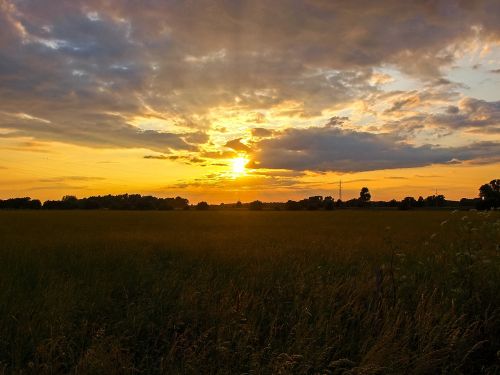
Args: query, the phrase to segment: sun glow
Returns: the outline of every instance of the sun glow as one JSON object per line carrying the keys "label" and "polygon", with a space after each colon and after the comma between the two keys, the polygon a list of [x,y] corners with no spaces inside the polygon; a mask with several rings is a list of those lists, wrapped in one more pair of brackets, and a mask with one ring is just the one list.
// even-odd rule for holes
{"label": "sun glow", "polygon": [[234,176],[239,176],[245,174],[246,168],[246,164],[247,164],[249,160],[247,158],[243,157],[239,157],[232,159],[232,172]]}

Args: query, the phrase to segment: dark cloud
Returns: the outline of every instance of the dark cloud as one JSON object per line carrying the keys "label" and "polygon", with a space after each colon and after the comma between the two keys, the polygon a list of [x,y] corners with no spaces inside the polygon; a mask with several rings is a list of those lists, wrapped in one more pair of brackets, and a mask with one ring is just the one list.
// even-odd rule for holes
{"label": "dark cloud", "polygon": [[442,85],[429,85],[421,90],[414,90],[403,92],[395,92],[385,93],[375,96],[375,100],[381,100],[385,102],[389,102],[391,106],[383,112],[384,114],[399,117],[407,115],[407,112],[415,111],[444,102],[455,101],[460,97],[457,91],[456,92],[457,85],[443,87]]}
{"label": "dark cloud", "polygon": [[419,103],[418,97],[414,96],[412,97],[403,99],[395,101],[390,108],[385,111],[385,113],[390,113],[398,111],[400,111],[405,107],[410,106],[408,105],[414,106],[414,105]]}
{"label": "dark cloud", "polygon": [[500,131],[500,101],[492,102],[471,98],[465,98],[460,102],[458,107],[454,106],[446,108],[446,114],[429,115],[426,121],[427,123],[449,128],[453,129],[466,128],[473,128],[479,131],[490,132],[493,130]]}
{"label": "dark cloud", "polygon": [[207,142],[209,138],[207,134],[204,132],[199,131],[194,133],[189,133],[183,136],[183,139],[187,142],[193,144],[202,144]]}
{"label": "dark cloud", "polygon": [[252,173],[256,175],[275,177],[301,177],[306,175],[303,171],[283,170],[269,170],[265,171],[259,170],[257,170]]}
{"label": "dark cloud", "polygon": [[405,137],[409,135],[425,129],[432,130],[438,136],[448,135],[455,131],[462,130],[470,132],[488,134],[500,134],[500,101],[491,102],[472,98],[464,98],[456,105],[450,105],[445,108],[443,112],[433,113],[420,112],[407,116],[402,115],[396,120],[389,120],[382,124],[381,129],[385,131]]}
{"label": "dark cloud", "polygon": [[253,137],[263,138],[272,136],[273,133],[272,130],[267,129],[263,128],[253,128],[251,131]]}
{"label": "dark cloud", "polygon": [[250,147],[241,142],[241,138],[237,138],[239,139],[236,139],[226,142],[225,147],[227,147],[232,149],[235,151],[248,152],[251,150]]}
{"label": "dark cloud", "polygon": [[159,154],[161,155],[146,155],[143,157],[144,159],[161,160],[180,161],[186,164],[197,164],[206,163],[206,160],[201,158],[191,156],[177,155],[165,155]]}
{"label": "dark cloud", "polygon": [[237,156],[237,153],[234,151],[201,151],[200,156],[213,159],[228,159],[233,158]]}
{"label": "dark cloud", "polygon": [[7,116],[0,117],[0,127],[15,130],[11,133],[0,135],[4,137],[14,137],[29,136],[44,140],[52,140],[72,143],[86,146],[101,147],[146,148],[157,151],[167,151],[172,149],[196,151],[197,147],[186,140],[191,142],[195,140],[204,141],[207,137],[198,133],[183,133],[179,134],[152,130],[142,130],[126,122],[119,117],[112,115],[90,113],[74,113],[76,118],[72,119],[71,114],[59,113],[47,114],[47,121],[39,121],[30,119]]}
{"label": "dark cloud", "polygon": [[348,117],[342,116],[344,117],[335,116],[333,117],[331,117],[325,126],[330,127],[342,127],[349,119]]}
{"label": "dark cloud", "polygon": [[500,143],[490,142],[482,142],[460,147],[437,147],[430,145],[416,146],[403,142],[398,138],[389,134],[375,134],[329,127],[312,127],[304,129],[287,129],[273,139],[262,140],[255,145],[257,150],[253,156],[253,167],[260,168],[300,170],[309,170],[347,172],[354,172],[387,169],[417,167],[435,164],[443,164],[458,161],[467,161],[494,156],[500,154]]}
{"label": "dark cloud", "polygon": [[164,160],[175,160],[179,159],[179,156],[175,156],[157,155],[146,155],[142,158],[147,159]]}

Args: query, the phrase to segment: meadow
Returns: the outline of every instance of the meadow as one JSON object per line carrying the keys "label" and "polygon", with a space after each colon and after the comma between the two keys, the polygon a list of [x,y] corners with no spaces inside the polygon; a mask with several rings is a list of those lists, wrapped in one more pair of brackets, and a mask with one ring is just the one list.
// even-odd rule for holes
{"label": "meadow", "polygon": [[0,373],[45,374],[482,374],[500,374],[500,214],[493,212],[339,210],[310,212],[194,211],[147,212],[92,211],[0,211]]}

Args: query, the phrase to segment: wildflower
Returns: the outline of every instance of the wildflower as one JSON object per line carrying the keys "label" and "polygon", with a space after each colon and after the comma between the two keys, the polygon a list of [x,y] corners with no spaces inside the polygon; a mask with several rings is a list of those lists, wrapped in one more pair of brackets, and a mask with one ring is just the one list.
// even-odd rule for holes
{"label": "wildflower", "polygon": [[464,221],[469,218],[468,217],[467,215],[464,216],[460,219],[463,221]]}
{"label": "wildflower", "polygon": [[441,222],[440,225],[441,226],[443,226],[448,223],[448,220],[445,220]]}
{"label": "wildflower", "polygon": [[430,237],[430,239],[434,239],[437,235],[437,233],[433,233]]}
{"label": "wildflower", "polygon": [[459,211],[455,209],[455,210],[452,211],[451,214],[455,214]]}

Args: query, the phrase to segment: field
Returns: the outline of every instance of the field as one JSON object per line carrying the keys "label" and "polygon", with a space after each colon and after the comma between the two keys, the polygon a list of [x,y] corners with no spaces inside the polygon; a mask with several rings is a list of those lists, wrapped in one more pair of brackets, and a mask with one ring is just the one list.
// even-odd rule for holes
{"label": "field", "polygon": [[430,374],[500,374],[500,215],[496,213],[433,211],[342,211],[326,212],[211,211],[141,212],[94,211],[40,212],[0,212],[0,373],[47,374],[69,373],[86,374]]}

